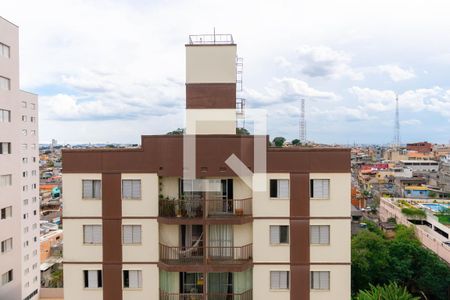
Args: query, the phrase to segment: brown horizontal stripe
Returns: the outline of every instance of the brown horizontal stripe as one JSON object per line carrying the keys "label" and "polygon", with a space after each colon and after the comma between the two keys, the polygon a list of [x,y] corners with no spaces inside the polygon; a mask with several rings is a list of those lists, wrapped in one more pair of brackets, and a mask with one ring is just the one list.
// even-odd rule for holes
{"label": "brown horizontal stripe", "polygon": [[186,109],[236,109],[236,83],[208,83],[205,84],[201,83],[194,84],[186,84]]}
{"label": "brown horizontal stripe", "polygon": [[63,217],[63,221],[65,219],[71,220],[69,219],[107,219],[111,220],[118,219],[156,219],[159,217],[151,216],[124,216],[116,218],[109,218],[98,216],[100,217],[94,216],[96,217],[86,216],[73,216],[69,217]]}
{"label": "brown horizontal stripe", "polygon": [[[63,264],[100,264],[109,264],[102,261],[96,262],[88,262],[72,261],[68,262],[64,261]],[[160,262],[115,262],[110,264],[139,264],[150,265],[157,264]]]}
{"label": "brown horizontal stripe", "polygon": [[346,265],[350,266],[352,264],[348,262],[349,263],[339,262],[310,262],[310,265]]}

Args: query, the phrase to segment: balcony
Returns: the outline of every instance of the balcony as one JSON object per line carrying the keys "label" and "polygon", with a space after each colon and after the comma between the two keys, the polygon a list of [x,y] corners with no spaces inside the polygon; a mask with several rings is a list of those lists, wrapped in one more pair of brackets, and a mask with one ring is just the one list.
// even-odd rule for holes
{"label": "balcony", "polygon": [[252,289],[251,289],[241,293],[213,293],[213,292],[202,294],[204,293],[171,293],[160,290],[160,300],[206,300],[204,299],[211,300],[252,300]]}
{"label": "balcony", "polygon": [[[190,270],[201,271],[208,271],[212,270],[219,271],[241,271],[251,264],[252,260],[252,244],[248,244],[240,247],[214,246],[203,246],[200,244],[189,247],[176,247],[160,244],[159,247],[160,262],[170,271],[187,271],[185,266],[195,266]],[[182,266],[182,269],[177,268],[177,266]],[[206,266],[205,269],[201,267]]]}
{"label": "balcony", "polygon": [[200,198],[196,199],[159,199],[159,213],[160,221],[162,220],[166,223],[183,224],[190,223],[185,219],[212,219],[217,221],[217,223],[225,223],[240,224],[251,221],[252,211],[252,198],[238,199],[207,199]]}

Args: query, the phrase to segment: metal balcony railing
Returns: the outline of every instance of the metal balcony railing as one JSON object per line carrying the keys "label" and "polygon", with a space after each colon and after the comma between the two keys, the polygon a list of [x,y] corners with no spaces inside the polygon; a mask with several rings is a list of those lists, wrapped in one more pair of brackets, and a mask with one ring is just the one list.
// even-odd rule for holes
{"label": "metal balcony railing", "polygon": [[189,218],[218,217],[235,217],[252,216],[252,198],[238,199],[205,199],[199,198],[197,199],[159,199],[159,216],[169,218]]}
{"label": "metal balcony railing", "polygon": [[201,34],[199,35],[189,35],[189,44],[194,45],[199,45],[230,44],[234,44],[234,42],[232,34]]}
{"label": "metal balcony railing", "polygon": [[167,264],[177,265],[186,264],[201,264],[205,262],[205,258],[207,264],[241,264],[252,260],[252,244],[248,244],[240,247],[214,246],[203,246],[201,245],[189,247],[177,247],[160,244],[159,247],[160,261]]}
{"label": "metal balcony railing", "polygon": [[160,300],[252,300],[252,289],[251,289],[241,293],[216,293],[212,292],[208,293],[173,293],[167,292],[160,290]]}

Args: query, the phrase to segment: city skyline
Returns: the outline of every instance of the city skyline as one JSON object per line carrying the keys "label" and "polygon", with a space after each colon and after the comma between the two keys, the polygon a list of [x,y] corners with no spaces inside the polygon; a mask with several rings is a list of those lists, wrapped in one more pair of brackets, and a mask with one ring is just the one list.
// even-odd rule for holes
{"label": "city skyline", "polygon": [[199,1],[195,7],[184,1],[164,2],[99,1],[94,4],[79,0],[62,4],[55,1],[43,3],[27,3],[27,12],[21,9],[25,1],[18,1],[0,4],[3,17],[21,26],[21,87],[40,95],[40,143],[49,143],[53,137],[61,143],[140,143],[140,137],[136,132],[144,134],[161,134],[184,126],[185,63],[182,44],[186,43],[189,34],[212,33],[214,26],[217,33],[232,33],[240,48],[239,55],[244,57],[244,96],[249,107],[267,109],[269,113],[269,133],[271,137],[284,136],[289,140],[297,138],[301,98],[306,98],[307,138],[319,143],[364,144],[390,144],[394,138],[395,96],[400,100],[400,133],[402,143],[424,140],[447,144],[450,138],[447,131],[450,119],[450,88],[444,74],[450,63],[449,41],[442,38],[450,22],[446,17],[446,3],[440,0],[424,3],[403,1],[394,4],[384,1],[373,3],[346,1],[347,5],[328,3],[326,11],[321,1],[311,3],[286,1],[283,6],[248,3],[236,5]]}

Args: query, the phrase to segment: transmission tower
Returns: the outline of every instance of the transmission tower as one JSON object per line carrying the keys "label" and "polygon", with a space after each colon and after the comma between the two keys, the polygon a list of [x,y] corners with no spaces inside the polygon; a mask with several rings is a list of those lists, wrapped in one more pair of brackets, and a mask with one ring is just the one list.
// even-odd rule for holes
{"label": "transmission tower", "polygon": [[299,138],[301,143],[304,144],[306,143],[306,129],[305,110],[305,99],[301,99],[301,110],[300,114],[299,131]]}
{"label": "transmission tower", "polygon": [[395,120],[394,139],[394,147],[397,149],[399,149],[400,145],[400,130],[399,111],[399,103],[398,94],[396,97],[396,105],[395,116]]}

